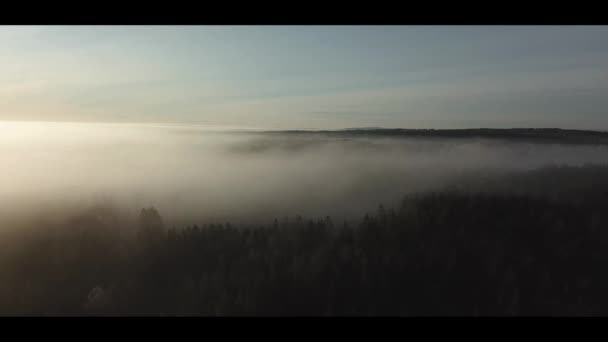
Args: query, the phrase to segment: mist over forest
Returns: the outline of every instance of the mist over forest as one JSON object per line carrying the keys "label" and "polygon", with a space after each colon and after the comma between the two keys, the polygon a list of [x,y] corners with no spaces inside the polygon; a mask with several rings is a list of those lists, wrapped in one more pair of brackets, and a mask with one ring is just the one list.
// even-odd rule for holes
{"label": "mist over forest", "polygon": [[[454,133],[368,130],[330,131],[259,131],[208,129],[192,126],[52,123],[3,123],[0,127],[0,163],[4,166],[0,182],[1,254],[0,315],[439,315],[600,314],[608,311],[608,302],[601,293],[607,284],[599,280],[605,265],[605,205],[608,200],[608,146],[593,132],[575,134],[593,139],[574,140],[570,131],[529,131],[524,139],[511,136],[522,132],[503,130]],[[551,139],[536,139],[550,133]]]}
{"label": "mist over forest", "polygon": [[212,221],[223,222],[266,223],[276,217],[300,215],[314,217],[334,216],[340,219],[359,218],[361,213],[382,203],[396,203],[405,194],[460,185],[463,178],[485,177],[506,172],[532,170],[543,166],[558,165],[580,166],[586,164],[605,164],[608,160],[608,145],[588,145],[513,141],[483,137],[457,138],[379,136],[356,133],[341,135],[319,132],[309,133],[224,131],[185,126],[46,123],[2,124],[0,138],[0,155],[4,173],[0,180],[0,206],[3,217],[17,220],[32,217],[50,210],[58,213],[82,210],[87,206],[112,205],[129,217],[135,216],[139,209],[152,205],[160,209],[168,225],[179,225]]}

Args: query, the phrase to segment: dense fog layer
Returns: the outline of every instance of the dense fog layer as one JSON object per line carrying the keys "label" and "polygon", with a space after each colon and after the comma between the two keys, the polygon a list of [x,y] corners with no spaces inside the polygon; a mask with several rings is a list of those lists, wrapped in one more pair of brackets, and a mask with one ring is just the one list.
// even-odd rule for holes
{"label": "dense fog layer", "polygon": [[297,215],[344,218],[375,208],[379,203],[393,203],[409,192],[436,189],[457,181],[460,176],[471,171],[483,172],[531,169],[550,164],[571,165],[608,162],[607,146],[577,146],[571,145],[512,143],[497,140],[427,139],[341,137],[337,138],[319,134],[289,134],[237,131],[227,132],[215,129],[182,126],[50,123],[2,123],[0,127],[0,213],[5,221],[48,217],[49,212],[70,212],[100,204],[110,204],[129,216],[135,217],[140,208],[151,205],[158,208],[168,224],[177,225],[201,222],[266,222],[271,218]]}

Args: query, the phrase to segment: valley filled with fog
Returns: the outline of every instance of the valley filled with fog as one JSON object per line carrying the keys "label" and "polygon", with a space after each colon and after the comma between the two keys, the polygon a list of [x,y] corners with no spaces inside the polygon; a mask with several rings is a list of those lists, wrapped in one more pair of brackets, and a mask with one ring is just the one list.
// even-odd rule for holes
{"label": "valley filled with fog", "polygon": [[270,220],[287,216],[323,217],[330,216],[340,219],[358,219],[364,211],[375,209],[380,203],[390,205],[399,201],[405,194],[439,189],[458,185],[462,177],[480,177],[495,173],[531,170],[550,165],[607,164],[608,150],[606,145],[538,144],[491,139],[369,137],[356,135],[334,136],[321,133],[300,134],[239,130],[190,126],[110,124],[24,123],[0,124],[0,213],[6,222],[25,222],[37,217],[58,218],[101,205],[110,206],[128,218],[135,218],[141,208],[151,206],[158,208],[167,224],[177,226],[201,222],[266,223]]}
{"label": "valley filled with fog", "polygon": [[605,251],[608,245],[606,205],[608,198],[608,145],[602,142],[604,133],[551,130],[394,132],[378,130],[332,131],[262,131],[179,125],[40,123],[4,123],[0,124],[0,279],[0,315],[253,315],[473,315],[604,314],[608,312],[604,272],[608,261]]}

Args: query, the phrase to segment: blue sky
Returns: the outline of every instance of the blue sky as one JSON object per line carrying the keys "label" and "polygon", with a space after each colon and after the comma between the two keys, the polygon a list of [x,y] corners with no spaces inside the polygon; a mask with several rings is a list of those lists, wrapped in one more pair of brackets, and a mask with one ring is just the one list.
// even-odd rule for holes
{"label": "blue sky", "polygon": [[608,27],[592,26],[195,26],[0,26],[0,120],[185,123],[270,128],[336,128],[370,126],[423,128],[503,127],[547,127],[608,129]]}

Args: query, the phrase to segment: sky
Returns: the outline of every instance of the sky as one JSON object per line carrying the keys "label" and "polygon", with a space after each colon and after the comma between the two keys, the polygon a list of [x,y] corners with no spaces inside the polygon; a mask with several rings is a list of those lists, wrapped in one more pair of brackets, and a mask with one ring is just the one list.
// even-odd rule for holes
{"label": "sky", "polygon": [[1,26],[0,31],[0,121],[43,121],[165,123],[280,129],[333,129],[359,127],[445,128],[506,127],[549,127],[608,130],[608,26]]}

